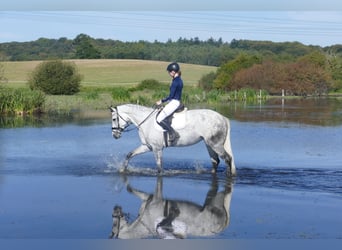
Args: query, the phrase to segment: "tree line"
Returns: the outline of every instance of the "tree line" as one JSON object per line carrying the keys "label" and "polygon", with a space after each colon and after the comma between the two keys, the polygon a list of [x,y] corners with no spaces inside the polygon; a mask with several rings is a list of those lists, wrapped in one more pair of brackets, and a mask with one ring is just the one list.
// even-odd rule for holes
{"label": "tree line", "polygon": [[194,38],[189,39],[181,38],[175,41],[170,40],[163,42],[156,41],[152,42],[145,41],[125,42],[109,39],[95,39],[85,34],[80,34],[73,39],[62,38],[56,39],[41,38],[35,41],[27,42],[20,42],[0,43],[0,60],[9,61],[68,59],[133,59],[171,61],[204,65],[217,66],[219,70],[202,77],[199,85],[207,90],[215,90],[229,91],[243,88],[262,89],[267,91],[271,94],[278,94],[284,89],[289,94],[299,95],[322,94],[329,92],[342,90],[342,45],[334,45],[325,47],[306,45],[296,42],[282,42],[239,40],[233,39],[230,43],[224,42],[220,39],[216,40],[211,38],[205,41]]}
{"label": "tree line", "polygon": [[194,38],[189,39],[183,38],[173,41],[170,39],[166,42],[161,42],[157,41],[151,42],[146,41],[124,42],[118,40],[106,39],[96,39],[84,34],[79,34],[73,39],[68,39],[64,37],[57,39],[53,39],[41,38],[35,41],[25,42],[16,42],[0,43],[0,59],[7,61],[19,61],[61,59],[134,59],[151,60],[174,61],[204,65],[219,66],[223,63],[233,59],[242,52],[258,54],[269,58],[273,58],[279,61],[292,61],[297,58],[318,50],[335,55],[342,56],[342,45],[334,45],[326,47],[304,45],[298,42],[282,42],[239,40],[233,39],[230,43],[224,42],[220,39],[216,40],[212,38],[205,41]]}

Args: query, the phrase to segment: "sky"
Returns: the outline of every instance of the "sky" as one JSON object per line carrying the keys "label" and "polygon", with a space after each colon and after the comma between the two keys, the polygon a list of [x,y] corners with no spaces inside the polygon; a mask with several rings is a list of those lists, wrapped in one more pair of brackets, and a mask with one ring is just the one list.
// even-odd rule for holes
{"label": "sky", "polygon": [[[183,4],[179,0],[167,1],[167,3],[177,3],[176,8],[162,5],[149,5],[155,0],[148,0],[142,1],[134,0],[117,1],[111,0],[97,0],[97,5],[90,4],[90,0],[83,0],[82,8],[75,4],[81,0],[69,1],[63,5],[64,0],[60,0],[61,5],[44,5],[47,1],[38,0],[24,1],[20,4],[20,0],[12,0],[8,2],[4,1],[0,7],[0,43],[16,41],[20,42],[36,40],[41,37],[57,39],[63,37],[74,39],[78,34],[83,33],[95,38],[99,38],[126,41],[154,41],[165,42],[170,39],[176,42],[180,37],[189,39],[194,38],[205,40],[212,38],[216,40],[221,39],[225,42],[229,42],[234,39],[263,40],[276,42],[297,41],[307,45],[328,46],[336,44],[342,44],[342,6],[341,1],[327,0],[323,1],[315,0],[310,1],[311,5],[290,4],[292,0],[285,1],[288,5],[268,5],[262,8],[257,3],[275,3],[274,1],[258,0],[251,1],[245,0],[239,0],[240,4],[249,1],[250,5],[208,5],[205,11],[203,5],[191,6]],[[112,2],[121,3],[120,7],[113,7]],[[137,1],[134,8],[128,5]],[[182,0],[188,3],[194,0]],[[326,5],[330,2],[336,5]],[[210,0],[214,3],[219,0]],[[72,1],[75,5],[69,5]],[[100,1],[105,3],[100,5]],[[141,5],[144,1],[145,5]]]}

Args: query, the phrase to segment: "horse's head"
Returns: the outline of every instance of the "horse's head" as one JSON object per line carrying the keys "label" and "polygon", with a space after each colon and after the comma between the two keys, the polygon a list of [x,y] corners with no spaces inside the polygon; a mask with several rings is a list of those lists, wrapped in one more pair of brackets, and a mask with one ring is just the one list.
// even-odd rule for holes
{"label": "horse's head", "polygon": [[110,238],[118,238],[119,236],[120,230],[127,226],[128,223],[125,217],[121,207],[116,205],[113,209],[112,218],[113,218],[112,231],[110,235]]}
{"label": "horse's head", "polygon": [[112,114],[112,135],[115,139],[119,139],[121,137],[121,133],[130,125],[130,121],[126,118],[125,118],[123,114],[119,114],[118,108],[116,106],[115,108],[111,107],[109,108]]}

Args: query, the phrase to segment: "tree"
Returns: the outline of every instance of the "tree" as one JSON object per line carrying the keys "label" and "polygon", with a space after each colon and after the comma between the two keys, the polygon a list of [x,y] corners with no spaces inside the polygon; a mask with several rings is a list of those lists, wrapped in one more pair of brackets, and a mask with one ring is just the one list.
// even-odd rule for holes
{"label": "tree", "polygon": [[326,94],[330,87],[331,78],[325,69],[325,65],[321,56],[315,56],[311,55],[300,58],[297,61],[289,63],[283,63],[267,60],[266,60],[260,64],[255,64],[251,67],[241,69],[234,74],[230,82],[231,89],[251,88],[256,90],[261,89],[265,90],[271,94],[280,94],[283,88],[288,93],[294,95],[319,95]]}
{"label": "tree", "polygon": [[239,55],[238,55],[235,59],[224,64],[219,68],[217,72],[217,76],[214,82],[214,88],[219,89],[228,90],[232,90],[231,81],[235,73],[242,69],[251,67],[253,65],[259,63],[261,63],[261,58],[255,55],[248,55],[243,53]]}
{"label": "tree", "polygon": [[342,59],[337,57],[338,56],[331,56],[328,61],[329,65],[329,71],[331,72],[332,82],[333,80],[331,88],[334,91],[342,90]]}
{"label": "tree", "polygon": [[297,62],[287,64],[285,67],[286,75],[284,82],[283,88],[290,90],[293,94],[298,95],[302,95],[304,96],[312,94],[317,94],[319,95],[326,94],[330,88],[330,77],[324,69],[324,68],[316,64],[309,61],[302,60],[298,60]]}
{"label": "tree", "polygon": [[327,60],[325,54],[324,54],[319,51],[316,51],[312,52],[297,59],[298,62],[308,63],[312,64],[318,67],[325,68],[326,66]]}
{"label": "tree", "polygon": [[76,57],[80,59],[96,59],[101,58],[101,54],[94,46],[91,41],[92,40],[90,36],[83,34],[79,34],[74,40],[74,44],[76,47]]}
{"label": "tree", "polygon": [[47,61],[42,63],[37,66],[30,77],[28,84],[31,89],[39,89],[47,94],[58,95],[71,95],[79,92],[80,83],[82,78],[80,74],[77,71],[76,64],[68,62],[64,62],[60,60],[55,61]]}

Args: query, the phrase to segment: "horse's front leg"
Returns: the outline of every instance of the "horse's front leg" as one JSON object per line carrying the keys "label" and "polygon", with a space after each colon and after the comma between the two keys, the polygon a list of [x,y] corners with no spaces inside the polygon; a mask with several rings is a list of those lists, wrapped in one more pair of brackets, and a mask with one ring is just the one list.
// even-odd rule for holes
{"label": "horse's front leg", "polygon": [[152,151],[154,152],[155,159],[156,161],[157,169],[158,173],[161,173],[163,169],[162,160],[162,149],[158,149],[160,150],[156,150]]}
{"label": "horse's front leg", "polygon": [[146,152],[151,151],[151,148],[144,144],[142,145],[141,145],[137,148],[127,154],[126,158],[123,165],[124,169],[123,170],[125,171],[127,169],[128,165],[130,159],[137,155],[142,154]]}

